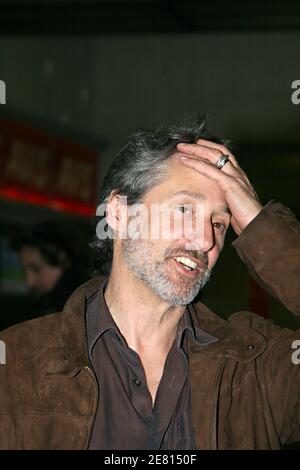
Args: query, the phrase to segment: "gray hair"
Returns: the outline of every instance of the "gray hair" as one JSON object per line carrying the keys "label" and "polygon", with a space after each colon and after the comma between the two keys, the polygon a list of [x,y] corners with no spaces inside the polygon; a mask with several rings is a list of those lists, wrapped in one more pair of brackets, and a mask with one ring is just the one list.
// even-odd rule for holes
{"label": "gray hair", "polygon": [[[176,145],[181,142],[186,143],[195,143],[200,137],[224,144],[228,143],[209,135],[205,117],[196,116],[185,120],[179,125],[165,126],[153,131],[139,129],[128,138],[125,144],[118,153],[111,165],[104,179],[100,194],[99,204],[105,204],[113,191],[118,195],[127,196],[127,204],[135,204],[141,202],[146,193],[160,183],[166,174],[168,161],[176,150]],[[100,239],[96,235],[90,244],[95,250],[96,261],[95,265],[99,274],[109,275],[113,253],[113,242],[112,238]]]}

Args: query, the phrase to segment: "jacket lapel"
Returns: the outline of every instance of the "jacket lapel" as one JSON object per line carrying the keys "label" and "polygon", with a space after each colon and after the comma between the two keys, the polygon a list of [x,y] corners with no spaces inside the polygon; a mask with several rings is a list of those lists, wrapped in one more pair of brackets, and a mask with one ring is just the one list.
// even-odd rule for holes
{"label": "jacket lapel", "polygon": [[218,449],[218,404],[222,385],[230,396],[231,390],[231,382],[224,383],[223,377],[225,368],[229,369],[227,375],[233,374],[238,362],[245,364],[252,361],[262,353],[266,346],[266,341],[263,336],[250,328],[237,322],[225,320],[214,313],[198,301],[191,310],[193,322],[197,326],[216,337],[218,341],[202,346],[190,340],[189,345],[189,373],[191,390],[192,412],[196,444],[198,449]]}

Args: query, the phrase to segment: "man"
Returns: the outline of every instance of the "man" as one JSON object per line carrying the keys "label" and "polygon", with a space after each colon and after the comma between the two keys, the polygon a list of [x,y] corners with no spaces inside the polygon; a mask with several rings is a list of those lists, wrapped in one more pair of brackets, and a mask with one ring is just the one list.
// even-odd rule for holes
{"label": "man", "polygon": [[[1,366],[0,404],[1,420],[0,448],[39,449],[275,449],[300,438],[300,370],[294,348],[300,333],[281,328],[250,312],[235,313],[227,322],[194,299],[207,281],[223,247],[226,232],[230,223],[238,236],[234,243],[236,250],[259,281],[294,313],[299,315],[300,226],[288,209],[273,200],[263,207],[248,179],[229,150],[222,144],[211,140],[201,120],[155,132],[139,131],[129,138],[109,170],[103,184],[99,214],[103,217],[98,224],[95,244],[106,263],[107,279],[93,279],[78,289],[66,303],[63,314],[56,314],[9,329],[0,335],[6,346],[6,365]],[[165,231],[157,230],[167,217],[169,222]]]}

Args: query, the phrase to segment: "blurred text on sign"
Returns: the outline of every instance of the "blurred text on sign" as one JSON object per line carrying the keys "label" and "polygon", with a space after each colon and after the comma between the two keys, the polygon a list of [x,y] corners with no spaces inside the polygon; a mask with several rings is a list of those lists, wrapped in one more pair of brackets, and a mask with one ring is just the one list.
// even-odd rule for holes
{"label": "blurred text on sign", "polygon": [[0,193],[3,197],[46,206],[58,210],[76,212],[82,215],[90,216],[95,214],[96,193],[97,163],[98,156],[96,151],[82,146],[74,142],[55,137],[17,122],[10,121],[6,119],[0,119]]}

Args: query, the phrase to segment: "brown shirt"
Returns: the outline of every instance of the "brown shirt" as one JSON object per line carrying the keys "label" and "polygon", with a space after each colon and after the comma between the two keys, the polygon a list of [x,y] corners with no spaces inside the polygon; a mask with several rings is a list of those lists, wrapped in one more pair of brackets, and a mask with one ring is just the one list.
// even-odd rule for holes
{"label": "brown shirt", "polygon": [[192,423],[190,389],[188,369],[187,339],[188,335],[203,346],[218,339],[193,325],[189,309],[186,309],[179,322],[177,334],[166,360],[162,377],[158,387],[154,405],[146,382],[146,378],[142,363],[137,353],[127,345],[126,341],[113,319],[105,302],[104,293],[107,281],[105,281],[95,296],[88,300],[86,318],[88,348],[91,363],[97,379],[99,388],[99,400],[90,442],[89,449],[121,450],[142,449],[148,450],[163,449],[175,450],[196,449]]}

